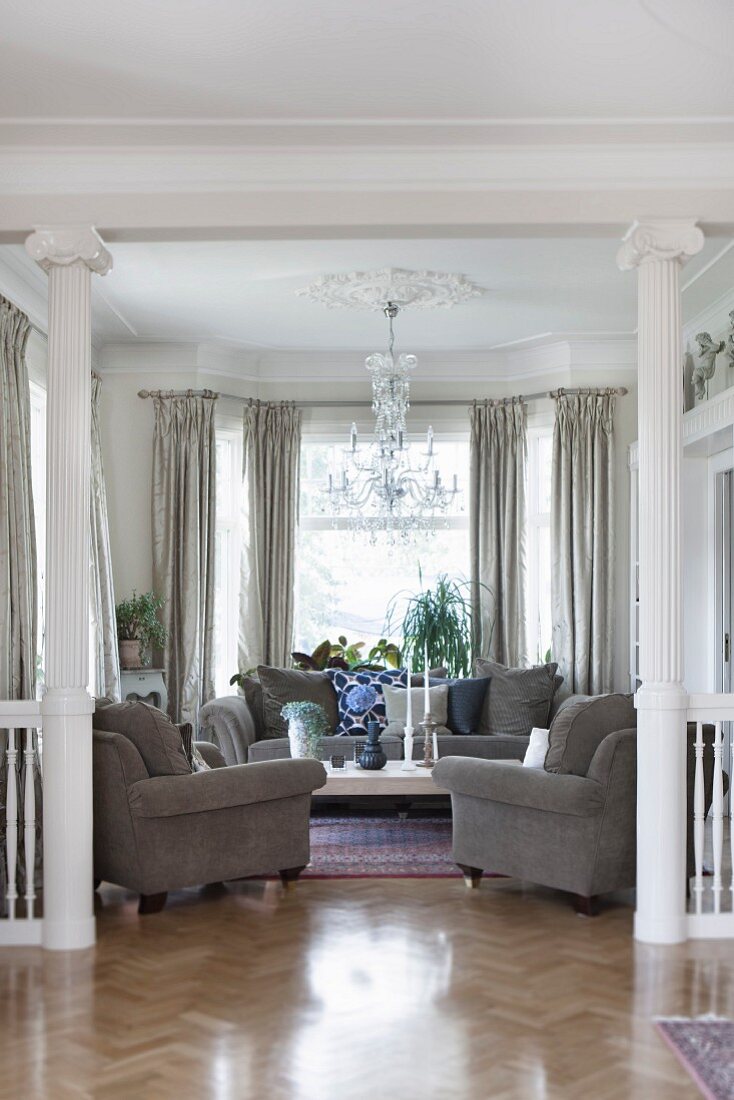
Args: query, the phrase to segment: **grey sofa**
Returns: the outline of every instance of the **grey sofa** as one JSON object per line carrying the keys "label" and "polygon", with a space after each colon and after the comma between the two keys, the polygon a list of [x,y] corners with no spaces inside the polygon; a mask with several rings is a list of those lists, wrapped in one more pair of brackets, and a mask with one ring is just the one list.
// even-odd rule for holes
{"label": "grey sofa", "polygon": [[297,877],[309,860],[309,817],[312,791],[326,783],[324,765],[314,760],[292,760],[228,767],[217,746],[197,742],[197,747],[212,770],[183,774],[150,775],[139,750],[124,733],[93,731],[94,812],[94,872],[96,881],[109,881],[140,893],[140,913],[154,912],[163,907],[169,890],[279,871],[284,883]]}
{"label": "grey sofa", "polygon": [[[469,887],[477,887],[484,869],[572,893],[578,912],[594,915],[596,895],[635,886],[636,869],[636,728],[626,728],[610,732],[580,723],[581,728],[571,732],[563,763],[554,771],[453,757],[438,761],[433,773],[437,782],[451,792],[453,815],[453,854]],[[693,873],[692,822],[695,726],[688,726],[688,875]],[[711,749],[714,727],[705,727],[705,800],[708,813],[712,794],[713,765]],[[605,697],[598,697],[597,711],[605,705]]]}
{"label": "grey sofa", "polygon": [[[217,745],[221,749],[227,764],[289,758],[290,754],[288,738],[257,739],[257,726],[249,705],[242,695],[232,695],[218,698],[204,705],[199,712],[200,736]],[[438,735],[439,757],[450,756],[476,757],[486,759],[523,759],[530,738],[524,735],[478,734],[456,735]],[[324,739],[323,749],[325,758],[334,753],[343,753],[350,759],[353,751],[353,738],[332,736]],[[383,734],[382,745],[389,760],[403,760],[404,739],[401,732]],[[560,709],[586,697],[570,696],[563,700],[555,698],[551,707],[551,720]],[[423,744],[418,730],[414,742],[413,756],[417,761],[423,757]]]}

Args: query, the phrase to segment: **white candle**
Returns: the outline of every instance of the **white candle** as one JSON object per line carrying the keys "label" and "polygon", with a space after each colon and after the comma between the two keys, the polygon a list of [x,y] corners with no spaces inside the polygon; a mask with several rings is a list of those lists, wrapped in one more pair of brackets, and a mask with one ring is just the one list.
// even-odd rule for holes
{"label": "white candle", "polygon": [[438,740],[437,731],[434,729],[432,737],[433,745],[433,758],[434,762],[438,760]]}
{"label": "white candle", "polygon": [[424,702],[425,714],[430,714],[429,675],[428,652],[428,647],[426,642],[424,653],[425,664],[424,681]]}
{"label": "white candle", "polygon": [[407,697],[406,714],[406,727],[412,729],[413,724],[412,719],[412,675],[411,668],[408,667]]}

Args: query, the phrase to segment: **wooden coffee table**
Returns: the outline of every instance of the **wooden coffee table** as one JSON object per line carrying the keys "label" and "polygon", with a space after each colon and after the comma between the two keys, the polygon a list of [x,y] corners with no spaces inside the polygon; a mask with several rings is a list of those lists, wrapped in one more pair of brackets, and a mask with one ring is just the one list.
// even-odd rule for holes
{"label": "wooden coffee table", "polygon": [[[402,761],[388,761],[383,769],[375,771],[362,769],[352,762],[348,762],[344,769],[332,769],[327,762],[323,762],[327,772],[327,780],[324,786],[313,792],[312,799],[334,799],[338,801],[367,798],[394,799],[395,807],[401,817],[405,817],[412,798],[421,799],[436,797],[446,800],[450,793],[433,781],[431,770],[420,767],[408,772],[402,770]],[[509,765],[521,765],[521,760],[505,760],[497,762]]]}
{"label": "wooden coffee table", "polygon": [[337,796],[381,797],[404,796],[448,795],[449,791],[440,787],[433,781],[431,770],[417,767],[414,771],[402,771],[402,761],[388,761],[384,768],[377,771],[365,770],[349,761],[344,769],[333,769],[326,763],[327,781],[325,786],[314,792],[314,797]]}

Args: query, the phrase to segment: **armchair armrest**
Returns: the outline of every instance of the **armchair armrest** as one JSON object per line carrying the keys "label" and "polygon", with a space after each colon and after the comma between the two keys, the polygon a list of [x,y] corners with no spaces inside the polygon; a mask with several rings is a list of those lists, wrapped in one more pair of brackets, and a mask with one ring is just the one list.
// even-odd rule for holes
{"label": "armchair armrest", "polygon": [[326,783],[326,771],[319,761],[307,759],[258,762],[248,765],[238,765],[186,775],[152,777],[132,784],[128,791],[129,806],[133,816],[141,818],[162,818],[224,809],[309,794]]}
{"label": "armchair armrest", "polygon": [[206,737],[217,742],[228,765],[247,763],[249,747],[257,740],[257,732],[254,718],[245,698],[240,695],[219,697],[207,703],[200,708],[198,717],[201,733]]}
{"label": "armchair armrest", "polygon": [[438,761],[431,774],[438,785],[454,793],[548,812],[581,817],[595,816],[602,811],[604,792],[600,784],[586,777],[547,773],[542,770],[509,765],[501,762],[457,757],[448,757]]}

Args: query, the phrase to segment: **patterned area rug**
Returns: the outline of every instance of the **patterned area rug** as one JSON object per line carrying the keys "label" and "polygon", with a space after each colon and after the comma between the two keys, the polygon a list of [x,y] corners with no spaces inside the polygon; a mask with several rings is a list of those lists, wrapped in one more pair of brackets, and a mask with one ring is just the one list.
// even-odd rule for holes
{"label": "patterned area rug", "polygon": [[711,1100],[734,1100],[734,1021],[713,1017],[703,1017],[694,1019],[678,1018],[659,1018],[655,1022],[660,1034],[699,1087],[704,1096]]}
{"label": "patterned area rug", "polygon": [[450,817],[418,817],[402,820],[392,813],[381,816],[365,816],[313,817],[311,823],[311,862],[301,877],[320,878],[387,877],[458,877],[461,873],[451,857],[452,823]]}

